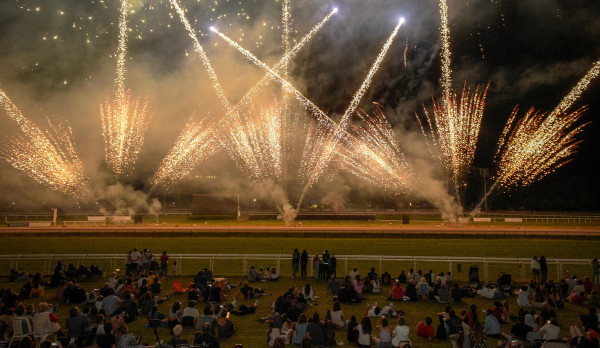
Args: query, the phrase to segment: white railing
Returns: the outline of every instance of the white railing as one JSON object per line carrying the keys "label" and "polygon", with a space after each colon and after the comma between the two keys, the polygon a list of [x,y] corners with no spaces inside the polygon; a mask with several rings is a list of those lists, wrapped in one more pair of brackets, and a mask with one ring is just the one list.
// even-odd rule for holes
{"label": "white railing", "polygon": [[[426,271],[434,268],[437,273],[448,270],[454,274],[455,278],[468,277],[468,268],[473,264],[480,268],[480,279],[484,281],[497,279],[496,275],[505,272],[513,274],[515,281],[518,273],[521,281],[527,281],[530,273],[530,258],[466,257],[432,256],[388,256],[366,255],[336,255],[337,265],[336,269],[338,276],[346,274],[354,267],[365,274],[372,268],[378,269],[380,275],[384,271],[390,271],[393,278],[402,270],[407,272],[409,268]],[[170,263],[177,261],[178,275],[192,275],[204,267],[212,269],[215,274],[231,276],[245,276],[250,265],[275,267],[283,274],[291,274],[291,256],[287,254],[170,254]],[[27,255],[0,255],[0,272],[7,274],[10,268],[31,273],[38,272],[50,274],[56,262],[60,260],[66,265],[72,263],[77,266],[95,264],[108,271],[123,270],[127,254],[31,254]],[[549,278],[561,279],[565,274],[578,273],[581,278],[591,270],[590,259],[547,259],[549,270]],[[310,257],[308,267],[309,274],[313,275],[312,259]]]}

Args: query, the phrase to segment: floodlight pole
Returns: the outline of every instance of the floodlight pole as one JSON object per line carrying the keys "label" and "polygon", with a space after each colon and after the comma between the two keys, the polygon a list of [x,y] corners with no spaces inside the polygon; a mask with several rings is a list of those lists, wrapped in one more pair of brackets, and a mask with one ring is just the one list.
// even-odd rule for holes
{"label": "floodlight pole", "polygon": [[483,178],[484,188],[484,209],[487,213],[488,210],[487,197],[487,178],[489,175],[489,169],[487,168],[480,168],[480,174]]}

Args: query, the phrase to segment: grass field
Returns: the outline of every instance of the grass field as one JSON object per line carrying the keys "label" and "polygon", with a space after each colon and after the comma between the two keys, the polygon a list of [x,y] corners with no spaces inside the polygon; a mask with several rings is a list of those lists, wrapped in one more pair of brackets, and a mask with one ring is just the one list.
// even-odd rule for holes
{"label": "grass field", "polygon": [[[186,238],[129,238],[125,237],[107,238],[75,237],[48,238],[42,237],[0,237],[0,254],[12,254],[125,253],[134,247],[151,249],[158,253],[165,250],[171,253],[223,253],[242,254],[275,253],[290,254],[294,248],[305,249],[310,253],[321,253],[325,248],[338,255],[347,254],[374,255],[374,260],[347,266],[358,267],[361,274],[365,275],[372,266],[378,269],[379,263],[375,257],[379,255],[514,257],[529,259],[534,255],[544,254],[548,258],[574,258],[591,259],[600,249],[600,241],[501,239],[490,240],[472,239],[410,239],[294,238],[222,238],[218,237],[204,238],[200,237]],[[265,347],[265,340],[268,327],[257,322],[257,318],[268,314],[273,300],[291,286],[302,287],[307,281],[290,279],[289,259],[281,265],[281,282],[262,282],[258,285],[275,295],[261,299],[257,314],[232,318],[239,331],[234,337],[222,342],[222,347],[232,347],[237,343],[243,343],[245,347]],[[443,310],[443,305],[425,301],[414,303],[403,303],[395,305],[406,312],[405,316],[411,329],[411,337],[415,347],[451,347],[450,343],[445,341],[428,341],[417,338],[414,332],[415,325],[427,316],[432,316],[435,322],[435,313]],[[585,308],[567,305],[564,309],[557,310],[564,336],[568,335],[568,325],[579,325],[579,315],[585,312]],[[317,311],[323,316],[332,305],[331,297],[325,293],[326,282],[312,280],[311,283],[322,300],[307,311],[310,316]],[[142,326],[146,320],[138,320],[130,325],[131,332],[143,336],[143,342],[154,344],[153,331]],[[463,303],[455,306],[457,313],[467,309],[474,302],[480,310],[488,308],[493,302],[484,299],[470,298]],[[522,271],[517,265],[490,265],[490,278],[495,278],[497,272],[510,271],[517,279]],[[356,314],[360,321],[366,310],[366,304],[343,306],[345,319]],[[383,263],[382,267],[395,277],[401,270],[409,271],[413,263]],[[191,274],[207,266],[207,262],[186,260],[183,266],[184,273]],[[436,272],[448,270],[447,263],[420,263],[417,267],[425,270],[431,268]],[[377,295],[368,295],[368,302],[384,303],[390,288],[384,288],[384,293]],[[454,263],[453,273],[462,285],[466,282],[468,265],[463,265],[463,271],[459,274]],[[233,274],[226,264],[218,263],[214,265],[216,277],[221,273]],[[159,308],[166,313],[175,299],[187,303],[185,296],[177,295]],[[591,274],[591,267],[583,265],[571,270],[581,276]],[[0,281],[0,288],[10,287],[18,290],[23,284]],[[171,277],[162,280],[163,292],[171,293]],[[63,326],[70,306],[66,305],[60,308],[60,319]],[[101,286],[105,278],[97,282],[81,283],[88,290]],[[33,268],[34,264],[20,263],[19,268],[24,271]],[[187,328],[183,337],[192,340],[194,330]],[[345,331],[337,331],[337,339],[346,342]],[[229,277],[231,282],[237,284],[245,279],[239,277]],[[191,276],[178,277],[184,284],[192,280]],[[8,274],[8,265],[0,264],[3,274]],[[159,333],[164,340],[168,340],[166,328]],[[509,300],[516,313],[516,298]],[[256,259],[256,266],[270,266]],[[502,328],[508,332],[512,324],[504,324]],[[236,266],[234,273],[240,274],[242,269]],[[550,264],[550,277],[556,273]],[[490,346],[496,346],[496,340],[489,340]],[[338,264],[338,273],[343,273],[342,265]],[[50,290],[46,297],[51,298],[54,291]]]}

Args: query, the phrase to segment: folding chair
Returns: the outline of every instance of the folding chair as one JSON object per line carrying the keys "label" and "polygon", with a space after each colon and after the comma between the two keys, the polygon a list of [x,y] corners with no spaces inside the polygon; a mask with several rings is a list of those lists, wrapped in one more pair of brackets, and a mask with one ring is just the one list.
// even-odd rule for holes
{"label": "folding chair", "polygon": [[48,316],[44,315],[35,315],[33,318],[34,322],[33,323],[34,327],[33,328],[33,335],[36,340],[36,347],[40,347],[41,342],[45,341],[49,336],[53,336],[53,334],[49,334],[50,328],[50,320]]}
{"label": "folding chair", "polygon": [[[15,339],[20,340],[32,333],[32,330],[30,321],[25,317],[21,316],[19,317],[13,318],[13,331],[14,333],[8,345],[8,348],[10,348],[12,344]],[[25,322],[27,330],[27,334],[23,330],[23,322]]]}
{"label": "folding chair", "polygon": [[173,292],[179,294],[185,293],[188,289],[187,288],[183,288],[181,282],[179,281],[173,281]]}

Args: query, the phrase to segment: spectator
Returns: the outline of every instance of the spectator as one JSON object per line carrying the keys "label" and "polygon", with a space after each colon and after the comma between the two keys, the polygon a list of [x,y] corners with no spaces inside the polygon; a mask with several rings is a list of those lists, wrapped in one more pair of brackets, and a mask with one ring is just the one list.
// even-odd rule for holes
{"label": "spectator", "polygon": [[537,256],[534,256],[531,262],[531,269],[534,282],[539,283],[540,279],[540,264],[537,258]]}
{"label": "spectator", "polygon": [[172,333],[173,331],[173,337],[167,344],[172,347],[176,347],[180,345],[185,345],[189,342],[181,337],[183,333],[183,328],[181,325],[177,325],[173,328]]}
{"label": "spectator", "polygon": [[589,307],[588,310],[589,313],[587,314],[580,315],[580,319],[582,323],[585,330],[585,331],[594,330],[595,332],[599,332],[599,326],[598,324],[600,319],[597,315],[596,313],[596,309],[593,307]]}
{"label": "spectator", "polygon": [[379,337],[374,337],[373,340],[377,346],[377,347],[382,348],[393,348],[392,341],[392,329],[390,328],[388,318],[381,317],[378,321],[377,326],[379,333]]}
{"label": "spectator", "polygon": [[500,336],[501,331],[500,324],[498,320],[494,315],[494,313],[492,309],[488,309],[487,314],[484,325],[484,331],[486,335],[487,336],[495,338],[500,338],[501,334]]}
{"label": "spectator", "polygon": [[438,291],[436,296],[434,296],[437,302],[444,304],[446,304],[450,302],[450,294],[446,288],[446,285],[442,284]]}
{"label": "spectator", "polygon": [[419,295],[426,299],[428,298],[429,290],[429,285],[427,281],[426,277],[422,277],[419,283],[418,292]]}
{"label": "spectator", "polygon": [[478,321],[477,312],[477,308],[475,304],[472,304],[469,309],[463,317],[462,320],[471,328],[473,328],[475,323]]}
{"label": "spectator", "polygon": [[551,340],[560,338],[561,332],[561,330],[556,319],[557,318],[553,318],[549,320],[548,320],[545,325],[542,326],[539,331],[541,335],[544,340]]}
{"label": "spectator", "polygon": [[349,343],[353,343],[357,342],[357,335],[356,328],[358,325],[357,321],[356,316],[352,315],[350,320],[347,325],[347,339]]}
{"label": "spectator", "polygon": [[292,254],[292,279],[295,279],[298,272],[298,270],[300,262],[300,253],[299,253],[297,248],[295,248]]}
{"label": "spectator", "polygon": [[335,275],[332,275],[328,284],[326,291],[329,290],[331,290],[332,295],[337,295],[339,292],[341,286],[339,282],[335,277]]}
{"label": "spectator", "polygon": [[281,336],[280,330],[279,329],[275,324],[275,322],[271,320],[270,322],[269,320],[269,329],[267,333],[267,339],[269,347],[270,347],[274,346],[276,338]]}
{"label": "spectator", "polygon": [[27,329],[30,328],[33,330],[33,323],[32,318],[26,315],[25,314],[25,308],[23,304],[19,303],[15,309],[15,315],[13,321],[21,321],[22,331],[23,329],[23,334],[33,334]]}
{"label": "spectator", "polygon": [[331,320],[333,324],[337,329],[342,328],[346,325],[345,324],[343,317],[343,311],[342,311],[340,303],[336,301],[333,306],[333,310],[331,312]]}
{"label": "spectator", "polygon": [[102,308],[110,315],[112,315],[117,310],[118,306],[122,301],[119,297],[115,296],[113,291],[108,291],[109,295],[105,297],[102,301]]}
{"label": "spectator", "polygon": [[140,347],[139,342],[135,339],[134,335],[130,334],[127,325],[123,324],[117,328],[116,332],[117,348],[136,348]]}
{"label": "spectator", "polygon": [[176,325],[181,323],[181,319],[183,313],[181,309],[181,303],[177,301],[175,302],[174,302],[169,312],[168,319],[168,323],[172,328]]}
{"label": "spectator", "polygon": [[545,256],[543,255],[541,255],[539,261],[540,270],[541,278],[541,282],[542,284],[546,283],[547,279],[548,272],[548,268]]}
{"label": "spectator", "polygon": [[307,324],[307,336],[310,336],[312,340],[312,344],[316,346],[325,346],[325,327],[324,322],[320,321],[320,316],[316,312],[313,316],[312,321]]}
{"label": "spectator", "polygon": [[259,275],[255,268],[255,266],[251,266],[248,272],[248,281],[251,282],[259,281],[260,279]]}
{"label": "spectator", "polygon": [[398,321],[398,325],[394,328],[392,336],[393,336],[392,341],[392,345],[395,347],[404,347],[406,344],[411,345],[409,337],[409,332],[410,330],[406,323],[405,319],[401,316]]}
{"label": "spectator", "polygon": [[58,334],[61,330],[61,328],[58,322],[58,318],[54,312],[48,311],[48,305],[45,301],[38,304],[37,310],[37,314],[34,315],[34,319],[41,317],[47,318],[48,322],[48,331],[45,333],[50,335],[54,334]]}
{"label": "spectator", "polygon": [[600,285],[600,263],[597,258],[594,258],[591,263],[592,267],[593,274],[592,275],[592,284],[595,280],[596,281],[596,285]]}
{"label": "spectator", "polygon": [[217,338],[212,334],[213,330],[208,322],[205,322],[201,328],[201,332],[198,332],[194,338],[193,344],[200,347],[207,348],[220,348],[220,346]]}
{"label": "spectator", "polygon": [[83,340],[87,335],[86,329],[89,325],[88,319],[85,315],[80,313],[79,307],[74,307],[69,310],[70,317],[66,319],[66,330],[69,337],[78,341],[83,342]]}
{"label": "spectator", "polygon": [[214,329],[216,325],[216,317],[214,314],[214,312],[208,304],[204,309],[203,314],[204,315],[200,317],[198,321],[199,329],[203,328],[204,324],[208,323],[210,325],[211,331],[212,332],[214,332]]}
{"label": "spectator", "polygon": [[300,258],[301,274],[302,278],[306,278],[306,274],[308,261],[308,253],[304,249],[302,253],[300,256]]}
{"label": "spectator", "polygon": [[308,325],[306,316],[303,312],[299,317],[297,322],[295,326],[295,332],[292,343],[296,345],[297,345],[301,344],[303,339],[306,334]]}
{"label": "spectator", "polygon": [[190,326],[197,327],[197,324],[200,316],[198,311],[195,307],[196,303],[196,301],[191,300],[193,301],[189,301],[188,306],[183,310],[182,314],[181,325],[184,326]]}
{"label": "spectator", "polygon": [[471,332],[469,340],[471,348],[487,348],[488,346],[486,336],[482,327],[481,323],[477,322],[475,322]]}
{"label": "spectator", "polygon": [[402,301],[404,297],[405,293],[405,292],[401,285],[399,281],[396,281],[393,286],[391,290],[390,295],[387,300],[396,301]]}
{"label": "spectator", "polygon": [[235,326],[229,318],[229,314],[226,308],[223,308],[218,316],[216,326],[218,334],[219,339],[228,338],[232,336],[235,332]]}
{"label": "spectator", "polygon": [[372,326],[370,318],[366,315],[362,320],[360,324],[354,329],[358,334],[357,342],[359,347],[371,347],[371,342]]}
{"label": "spectator", "polygon": [[161,256],[161,271],[160,275],[161,277],[165,277],[167,276],[168,264],[169,257],[166,251],[163,251],[162,255]]}
{"label": "spectator", "polygon": [[116,348],[116,346],[117,342],[115,337],[112,332],[112,324],[107,322],[104,326],[104,333],[97,336],[96,340],[99,348]]}
{"label": "spectator", "polygon": [[416,328],[416,333],[418,337],[426,338],[430,340],[435,336],[435,330],[432,325],[432,320],[430,317],[426,317],[425,322],[422,321],[418,323],[418,324]]}

